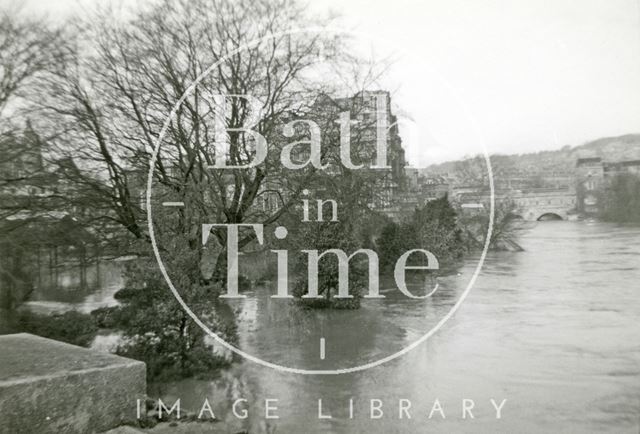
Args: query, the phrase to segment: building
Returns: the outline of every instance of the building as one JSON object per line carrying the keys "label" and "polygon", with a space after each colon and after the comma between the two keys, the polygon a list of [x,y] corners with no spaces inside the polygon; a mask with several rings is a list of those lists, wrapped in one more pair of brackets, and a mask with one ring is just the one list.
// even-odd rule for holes
{"label": "building", "polygon": [[577,205],[578,211],[587,215],[593,215],[599,212],[610,181],[614,177],[621,174],[631,174],[640,175],[640,160],[632,160],[616,162],[604,162],[601,157],[589,157],[587,158],[579,158],[576,163],[576,183]]}
{"label": "building", "polygon": [[0,152],[4,156],[0,161],[0,195],[2,215],[2,219],[25,219],[44,214],[64,216],[69,215],[78,216],[85,213],[87,209],[68,199],[78,195],[77,187],[72,181],[75,175],[81,173],[72,158],[62,158],[54,159],[45,157],[44,144],[28,124],[26,128],[20,135],[8,134],[0,140]]}
{"label": "building", "polygon": [[398,191],[394,198],[392,207],[387,210],[386,214],[393,219],[397,221],[410,214],[417,208],[422,207],[431,201],[447,196],[451,188],[450,181],[443,176],[436,175],[430,176],[421,169],[407,167],[405,170],[405,179],[404,188]]}
{"label": "building", "polygon": [[[322,95],[309,107],[283,112],[273,122],[276,126],[266,138],[269,145],[269,153],[262,164],[257,166],[261,169],[258,189],[249,208],[242,210],[244,221],[263,221],[277,213],[296,195],[298,200],[294,207],[298,206],[301,198],[301,187],[310,191],[309,196],[318,199],[337,199],[338,192],[357,193],[359,203],[384,213],[389,213],[398,195],[405,187],[405,155],[398,129],[396,117],[391,109],[391,95],[385,91],[363,91],[349,97],[334,98],[328,95]],[[355,165],[364,165],[361,169],[350,171],[341,164],[341,125],[337,122],[343,112],[349,112],[350,125],[350,161]],[[320,144],[324,169],[304,179],[315,168],[309,163],[311,148],[307,143],[311,134],[309,123],[304,121],[313,121],[318,127],[321,137]],[[145,209],[146,195],[146,174],[131,169],[127,174],[131,197],[137,198],[141,209]],[[221,173],[220,182],[210,187],[217,193],[231,199],[235,191],[234,172],[230,170]],[[386,160],[389,168],[374,168],[377,161],[377,142],[380,131],[386,138]],[[153,202],[184,200],[171,192],[154,187]],[[281,161],[285,154],[298,169],[285,168]],[[176,166],[168,169],[170,176],[176,178],[183,169],[178,167],[176,161]],[[202,197],[209,207],[216,207],[217,199]],[[285,134],[284,125],[293,124],[292,134]],[[241,188],[245,189],[252,181],[242,182]],[[351,191],[348,182],[356,184]],[[239,197],[245,197],[242,191]]]}
{"label": "building", "polygon": [[[321,132],[322,162],[327,166],[314,181],[310,188],[318,197],[323,196],[330,198],[335,193],[330,186],[338,184],[334,181],[337,177],[342,182],[337,188],[344,190],[345,183],[349,182],[349,169],[344,166],[340,152],[344,132],[338,122],[341,113],[349,112],[349,130],[350,162],[356,166],[364,166],[355,171],[360,182],[355,190],[361,196],[359,201],[372,209],[386,214],[393,213],[397,196],[406,188],[405,175],[405,153],[399,133],[396,117],[391,110],[391,97],[388,91],[377,91],[362,91],[352,96],[336,98],[326,95],[320,96],[312,106],[308,113],[304,113],[301,118],[312,120],[318,125]],[[385,139],[386,159],[387,168],[376,168],[378,157],[377,149],[379,137]],[[308,161],[310,149],[304,146],[297,146],[296,153],[292,157],[292,161],[300,163]],[[278,194],[286,194],[288,189],[278,180],[266,180],[265,189],[273,189],[269,184],[280,184]],[[275,199],[264,197],[262,203],[276,203]],[[300,134],[303,138],[309,132],[300,130]]]}
{"label": "building", "polygon": [[579,158],[576,163],[576,176],[577,208],[581,213],[590,214],[595,214],[598,210],[599,200],[598,196],[602,189],[604,181],[604,164],[600,157],[590,157],[588,158]]}
{"label": "building", "polygon": [[86,286],[86,273],[88,261],[99,251],[99,241],[94,231],[79,222],[82,217],[91,214],[92,201],[80,199],[81,191],[74,181],[80,172],[72,158],[54,159],[44,153],[45,145],[28,125],[26,130],[18,134],[6,134],[0,140],[0,221],[0,251],[4,252],[0,259],[0,306],[11,307],[28,297],[35,288],[52,288],[59,285],[58,270],[63,267],[77,267],[77,282],[82,288]]}

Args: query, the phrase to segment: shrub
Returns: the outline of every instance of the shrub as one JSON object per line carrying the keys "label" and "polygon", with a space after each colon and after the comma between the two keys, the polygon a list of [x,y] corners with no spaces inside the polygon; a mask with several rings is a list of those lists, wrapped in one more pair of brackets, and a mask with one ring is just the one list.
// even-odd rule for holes
{"label": "shrub", "polygon": [[91,344],[97,333],[98,329],[91,315],[82,313],[75,311],[71,311],[59,314],[47,315],[38,314],[27,311],[19,311],[17,323],[19,330],[25,332],[61,341],[80,346],[87,347]]}
{"label": "shrub", "polygon": [[[146,362],[148,379],[153,381],[187,377],[202,374],[210,374],[220,368],[228,365],[232,361],[214,352],[213,348],[205,341],[205,332],[193,321],[176,300],[168,288],[154,261],[147,259],[141,259],[127,266],[126,275],[127,286],[115,295],[121,304],[113,308],[100,309],[93,312],[96,322],[103,326],[114,328],[123,332],[124,340],[117,350],[118,354]],[[236,342],[237,333],[234,315],[229,306],[217,297],[220,292],[218,287],[197,282],[194,276],[199,275],[198,263],[186,254],[177,254],[172,264],[182,272],[176,283],[184,300],[195,314],[229,342]]]}
{"label": "shrub", "polygon": [[[295,269],[299,276],[294,285],[293,294],[303,306],[310,308],[323,308],[354,309],[359,307],[362,294],[368,285],[366,280],[368,263],[365,255],[357,255],[350,262],[348,279],[349,285],[349,293],[354,298],[348,299],[338,299],[333,296],[337,294],[339,277],[338,268],[339,263],[336,255],[328,254],[320,259],[318,269],[318,293],[324,298],[306,299],[300,298],[308,292],[308,254],[301,253],[297,256]],[[342,249],[348,256],[360,248],[350,227],[340,222],[311,222],[306,224],[294,239],[294,244],[301,250],[317,250],[321,252],[331,249]]]}

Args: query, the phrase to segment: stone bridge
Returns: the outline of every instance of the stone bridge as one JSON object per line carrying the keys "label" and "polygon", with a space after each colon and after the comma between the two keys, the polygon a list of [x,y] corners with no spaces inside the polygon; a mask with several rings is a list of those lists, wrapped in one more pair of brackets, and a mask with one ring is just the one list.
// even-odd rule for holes
{"label": "stone bridge", "polygon": [[576,196],[575,191],[571,190],[538,189],[529,191],[516,193],[511,196],[512,200],[516,203],[518,209],[513,213],[527,221],[549,220],[552,219],[561,220],[565,220],[569,219],[576,206]]}
{"label": "stone bridge", "polygon": [[[495,197],[496,203],[509,200],[515,202],[516,208],[513,213],[514,217],[523,219],[528,221],[549,220],[565,220],[569,219],[574,215],[574,211],[576,207],[576,194],[574,190],[570,189],[533,189],[525,191],[507,191],[497,192]],[[472,193],[467,193],[462,195],[457,199],[462,203],[462,207],[467,209],[480,208],[486,209],[487,205],[490,201],[490,197],[486,193],[479,195]]]}

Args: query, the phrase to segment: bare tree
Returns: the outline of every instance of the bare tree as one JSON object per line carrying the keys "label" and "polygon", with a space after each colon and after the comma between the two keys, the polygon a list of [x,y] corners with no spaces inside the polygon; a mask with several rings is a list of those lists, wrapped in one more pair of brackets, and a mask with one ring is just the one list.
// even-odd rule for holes
{"label": "bare tree", "polygon": [[40,19],[28,19],[21,17],[18,10],[2,10],[0,14],[0,116],[13,99],[17,98],[36,76],[49,68],[55,60],[58,52],[57,48],[60,42],[61,32],[56,29],[51,29],[48,23]]}
{"label": "bare tree", "polygon": [[[522,232],[531,227],[517,215],[517,205],[509,196],[495,202],[493,224],[491,238],[489,242],[489,247],[493,250],[523,251],[522,247],[518,244],[518,240]],[[467,214],[464,210],[459,209],[459,223],[467,235],[467,240],[473,248],[482,248],[486,240],[486,234],[489,226],[488,203],[485,203],[485,209],[479,212]]]}
{"label": "bare tree", "polygon": [[[57,142],[57,154],[69,156],[83,166],[84,180],[77,179],[91,196],[96,217],[117,223],[139,239],[147,239],[145,214],[141,206],[144,183],[152,149],[168,114],[177,100],[210,65],[219,62],[181,104],[171,122],[154,167],[154,194],[160,199],[184,202],[186,206],[167,218],[171,219],[169,234],[182,233],[191,249],[199,249],[200,237],[194,229],[204,222],[231,223],[253,222],[267,225],[274,222],[295,203],[317,171],[312,167],[294,171],[283,169],[279,153],[285,143],[295,140],[283,136],[282,125],[287,121],[309,115],[316,108],[318,95],[334,93],[330,82],[313,74],[320,52],[324,62],[348,61],[341,37],[320,32],[287,34],[290,27],[305,28],[317,23],[307,20],[303,7],[291,0],[234,2],[197,0],[174,2],[164,1],[159,6],[141,11],[124,23],[104,15],[98,20],[79,25],[79,42],[68,44],[66,55],[51,74],[39,83],[50,97],[39,101],[50,122],[49,129],[67,131]],[[259,120],[255,128],[269,143],[269,153],[263,164],[249,169],[209,170],[219,155],[212,114],[218,109],[211,95],[250,95],[260,101]],[[256,112],[244,98],[227,98],[224,125],[229,132],[226,138],[229,165],[247,165],[255,156],[255,143],[250,136],[239,131]],[[268,208],[257,206],[266,195],[274,195],[275,206]],[[240,248],[255,239],[252,231],[246,231],[240,241]],[[220,245],[225,246],[226,232],[218,229],[214,233]],[[88,47],[83,41],[96,41]]]}
{"label": "bare tree", "polygon": [[[31,129],[25,111],[24,96],[28,93],[36,78],[50,68],[57,58],[61,35],[61,31],[51,28],[44,20],[23,18],[17,9],[0,10],[0,145],[2,149],[0,153],[0,166],[3,170],[0,176],[0,189],[4,190],[14,185],[22,183],[38,169],[37,165],[23,164],[30,170],[23,170],[17,175],[12,169],[24,162],[25,155],[32,152],[30,137]],[[19,129],[26,129],[24,134]]]}

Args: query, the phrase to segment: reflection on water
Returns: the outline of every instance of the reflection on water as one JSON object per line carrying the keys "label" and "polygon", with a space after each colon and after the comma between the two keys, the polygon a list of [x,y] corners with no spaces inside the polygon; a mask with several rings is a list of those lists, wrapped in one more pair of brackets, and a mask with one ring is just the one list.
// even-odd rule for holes
{"label": "reflection on water", "polygon": [[[491,253],[475,286],[458,313],[434,337],[402,358],[360,373],[332,376],[307,376],[281,373],[246,361],[215,382],[189,380],[164,386],[155,392],[168,399],[180,397],[185,408],[199,409],[205,397],[216,402],[216,415],[230,420],[229,399],[238,395],[249,399],[250,417],[245,426],[259,432],[269,425],[279,432],[510,432],[638,432],[640,396],[640,229],[598,223],[544,222],[531,229],[521,240],[525,253]],[[243,349],[272,362],[309,369],[352,365],[387,355],[412,342],[445,314],[467,283],[476,261],[470,260],[459,275],[441,279],[441,292],[428,301],[407,300],[391,290],[384,301],[369,301],[357,312],[301,312],[268,297],[268,290],[260,290],[236,307],[240,314]],[[278,398],[278,420],[264,420],[264,398]],[[383,419],[370,420],[368,406],[370,399],[383,400]],[[461,420],[462,399],[474,399],[474,419]],[[398,400],[411,400],[411,419],[398,419]],[[441,402],[447,419],[427,418],[436,398]],[[496,420],[490,399],[507,399],[500,420]],[[326,338],[327,358],[320,361],[318,343],[320,337]],[[318,420],[317,399],[323,399],[323,411],[335,418]],[[349,419],[349,398],[354,398],[354,420]]]}
{"label": "reflection on water", "polygon": [[[112,306],[118,304],[113,295],[123,287],[124,281],[123,275],[125,262],[128,258],[123,260],[102,260],[88,264],[82,268],[76,264],[66,264],[51,268],[43,265],[38,273],[37,267],[31,272],[29,285],[33,288],[28,294],[27,300],[19,304],[19,309],[27,309],[35,313],[44,314],[62,313],[72,310],[88,313],[101,307]],[[15,333],[16,309],[8,310],[0,309],[0,333]],[[116,345],[115,337],[111,336],[97,336],[94,347],[101,349],[113,349]]]}
{"label": "reflection on water", "polygon": [[[358,373],[332,376],[307,376],[282,373],[245,361],[211,381],[193,379],[150,387],[168,403],[179,396],[184,408],[198,410],[207,396],[217,416],[252,432],[312,433],[337,432],[413,433],[418,432],[640,432],[640,228],[581,222],[542,222],[522,236],[523,253],[491,253],[476,284],[460,310],[435,336],[406,355],[387,364]],[[394,290],[386,291],[387,299],[365,302],[358,311],[302,311],[282,301],[268,298],[273,288],[260,288],[233,306],[238,312],[243,350],[275,363],[310,369],[343,367],[364,363],[390,354],[411,343],[443,317],[465,287],[476,263],[471,258],[458,274],[440,279],[440,290],[429,301],[409,300]],[[118,272],[110,276],[103,269],[101,278],[107,281],[97,291],[62,300],[88,310],[112,300],[113,288],[122,284]],[[247,398],[250,418],[242,422],[230,413],[230,403],[237,398]],[[264,399],[278,399],[278,420],[264,420]],[[383,401],[384,417],[371,421],[367,407],[371,398]],[[462,399],[474,399],[474,419],[461,420]],[[398,419],[398,400],[411,400],[410,419]],[[436,398],[441,402],[446,419],[427,417]],[[500,420],[496,420],[490,400],[507,399]],[[319,337],[326,338],[326,360],[319,360]],[[323,412],[334,418],[318,420],[317,399],[323,399]],[[50,303],[54,297],[43,295],[31,304]],[[100,337],[100,346],[110,348],[112,337]],[[349,400],[354,399],[354,420],[349,419]]]}
{"label": "reflection on water", "polygon": [[74,309],[87,313],[97,308],[118,304],[112,295],[123,287],[123,261],[115,260],[103,260],[91,264],[85,267],[81,274],[78,266],[60,266],[53,270],[45,268],[41,270],[37,285],[24,306],[35,312],[42,313],[62,312]]}

